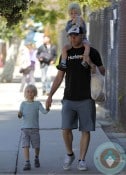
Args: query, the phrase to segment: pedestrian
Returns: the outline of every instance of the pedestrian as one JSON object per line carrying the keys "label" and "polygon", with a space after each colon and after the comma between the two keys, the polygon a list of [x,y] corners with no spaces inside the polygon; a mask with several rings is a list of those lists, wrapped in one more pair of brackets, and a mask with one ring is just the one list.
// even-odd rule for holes
{"label": "pedestrian", "polygon": [[57,50],[55,45],[51,43],[51,41],[50,37],[45,35],[43,39],[43,44],[38,48],[37,53],[36,55],[40,63],[41,73],[42,91],[43,90],[42,94],[45,95],[47,95],[49,93],[51,84],[51,80],[50,80],[49,76],[47,76],[48,69],[50,65],[54,65],[57,57]]}
{"label": "pedestrian", "polygon": [[3,65],[3,55],[4,54],[0,53],[0,67],[3,67],[4,63]]}
{"label": "pedestrian", "polygon": [[[77,168],[80,170],[87,170],[87,166],[86,161],[85,159],[89,144],[90,140],[90,131],[95,131],[96,109],[95,105],[95,101],[91,98],[91,89],[90,85],[91,75],[91,71],[90,67],[86,68],[80,65],[84,51],[83,38],[83,30],[81,27],[77,27],[75,31],[74,29],[73,32],[71,28],[68,32],[68,37],[71,43],[72,47],[67,52],[67,58],[66,62],[68,67],[66,71],[60,70],[58,70],[57,74],[53,83],[48,97],[46,101],[46,106],[48,109],[51,105],[52,101],[52,97],[62,82],[65,76],[65,83],[64,94],[62,102],[62,129],[63,137],[66,148],[66,155],[65,157],[63,166],[64,170],[66,170],[70,169],[71,165],[75,158],[75,154],[73,151],[72,145],[73,141],[73,135],[72,130],[78,128],[78,120],[79,122],[79,130],[81,131],[80,146],[80,154],[78,158],[78,163]],[[90,56],[91,60],[98,68],[101,74],[104,75],[105,71],[100,55],[98,51],[92,47],[90,49]]]}
{"label": "pedestrian", "polygon": [[21,129],[22,135],[22,147],[24,151],[24,156],[26,161],[24,166],[23,170],[30,170],[31,168],[29,152],[31,142],[32,146],[35,150],[35,157],[34,161],[35,167],[40,167],[39,157],[40,149],[40,141],[39,124],[39,111],[40,111],[44,114],[45,114],[49,111],[49,107],[48,109],[44,109],[43,105],[39,102],[41,101],[35,101],[35,97],[37,96],[37,88],[33,85],[27,85],[24,92],[24,96],[26,99],[26,101],[23,101],[20,106],[20,109],[18,113],[18,118],[23,118],[23,124]]}
{"label": "pedestrian", "polygon": [[[76,26],[81,26],[83,30],[84,35],[82,36],[84,36],[83,41],[84,39],[83,43],[84,41],[85,50],[83,55],[83,59],[81,63],[83,66],[87,67],[89,63],[90,67],[91,65],[92,71],[92,72],[96,71],[93,69],[95,69],[94,65],[91,61],[89,56],[90,48],[90,44],[88,40],[87,39],[86,34],[87,30],[86,28],[86,24],[84,20],[81,15],[81,9],[78,3],[73,2],[69,5],[68,9],[68,13],[70,17],[70,20],[68,20],[65,28],[65,29],[67,33],[69,29],[73,26],[75,26],[76,29]],[[65,45],[62,51],[62,58],[61,62],[57,67],[61,69],[66,70],[67,68],[66,62],[67,54],[67,50],[72,47],[71,46],[69,43],[69,45]]]}
{"label": "pedestrian", "polygon": [[32,41],[25,41],[24,45],[25,47],[23,48],[21,57],[22,61],[21,66],[20,73],[22,73],[22,77],[21,81],[20,92],[23,92],[24,86],[25,88],[25,84],[35,84],[35,79],[34,75],[35,69],[35,64],[37,59],[36,56],[36,52],[35,43]]}

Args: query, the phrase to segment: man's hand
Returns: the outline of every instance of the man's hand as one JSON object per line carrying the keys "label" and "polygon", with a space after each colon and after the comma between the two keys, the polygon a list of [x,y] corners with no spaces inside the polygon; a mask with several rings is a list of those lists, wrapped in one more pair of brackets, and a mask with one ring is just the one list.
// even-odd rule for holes
{"label": "man's hand", "polygon": [[99,66],[98,68],[100,73],[104,76],[105,74],[105,70],[104,66]]}
{"label": "man's hand", "polygon": [[46,109],[49,110],[50,110],[51,105],[52,101],[52,97],[49,96],[46,101]]}
{"label": "man's hand", "polygon": [[43,61],[43,58],[41,57],[37,59],[40,61]]}
{"label": "man's hand", "polygon": [[54,64],[54,60],[51,60],[49,64],[52,65]]}

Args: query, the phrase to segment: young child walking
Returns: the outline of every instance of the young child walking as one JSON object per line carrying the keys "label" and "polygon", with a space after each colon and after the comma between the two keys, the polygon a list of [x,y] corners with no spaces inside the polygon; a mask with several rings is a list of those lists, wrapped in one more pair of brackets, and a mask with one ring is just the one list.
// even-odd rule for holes
{"label": "young child walking", "polygon": [[40,111],[44,114],[48,113],[49,109],[44,109],[44,108],[40,101],[35,101],[35,97],[37,96],[37,88],[33,85],[27,85],[24,91],[24,96],[26,100],[27,101],[23,101],[20,105],[20,109],[18,113],[18,118],[22,118],[23,120],[23,124],[21,129],[22,135],[22,147],[24,151],[25,163],[23,170],[30,170],[31,168],[29,151],[31,142],[32,146],[35,150],[35,156],[34,163],[35,167],[40,167],[39,157],[40,149],[40,141],[39,124],[39,111]]}
{"label": "young child walking", "polygon": [[[89,56],[90,50],[90,44],[86,37],[86,26],[85,22],[81,16],[81,9],[79,5],[80,4],[75,3],[71,3],[68,8],[68,12],[70,17],[70,20],[67,22],[65,30],[66,30],[67,33],[73,26],[74,29],[74,26],[82,27],[84,35],[84,44],[85,50],[83,55],[83,59],[81,63],[85,68],[87,68],[89,64],[92,69],[94,68],[94,64],[91,61]],[[62,50],[62,55],[60,64],[56,67],[59,69],[65,71],[67,68],[66,62],[67,54],[67,50],[71,48],[71,45],[65,45]]]}

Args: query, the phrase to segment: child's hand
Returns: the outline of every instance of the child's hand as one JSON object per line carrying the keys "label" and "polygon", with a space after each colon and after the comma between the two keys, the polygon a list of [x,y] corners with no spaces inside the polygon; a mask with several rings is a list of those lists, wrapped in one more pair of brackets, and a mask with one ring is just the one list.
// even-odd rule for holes
{"label": "child's hand", "polygon": [[75,18],[73,19],[72,20],[72,24],[76,24],[76,18]]}
{"label": "child's hand", "polygon": [[82,17],[80,15],[79,19],[80,17],[80,23],[82,24],[84,21]]}
{"label": "child's hand", "polygon": [[20,112],[18,112],[18,118],[22,118],[22,113]]}
{"label": "child's hand", "polygon": [[46,108],[46,109],[49,113],[50,109],[50,108]]}
{"label": "child's hand", "polygon": [[77,17],[72,20],[72,23],[77,25],[80,26],[82,25],[83,21],[82,17],[78,16],[75,16]]}

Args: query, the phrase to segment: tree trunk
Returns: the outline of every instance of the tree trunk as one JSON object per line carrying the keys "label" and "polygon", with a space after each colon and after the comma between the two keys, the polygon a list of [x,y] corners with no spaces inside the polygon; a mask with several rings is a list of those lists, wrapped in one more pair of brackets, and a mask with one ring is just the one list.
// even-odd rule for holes
{"label": "tree trunk", "polygon": [[15,40],[10,46],[7,52],[7,54],[6,61],[4,66],[3,71],[0,77],[0,82],[5,82],[3,83],[12,82],[13,78],[13,74],[14,70],[17,57],[18,50],[19,46],[20,45],[18,40]]}

